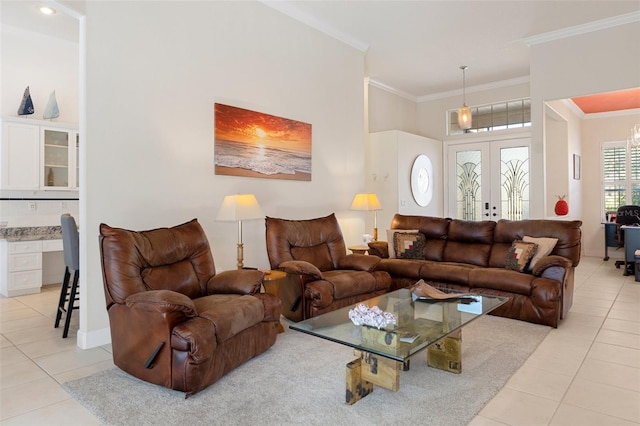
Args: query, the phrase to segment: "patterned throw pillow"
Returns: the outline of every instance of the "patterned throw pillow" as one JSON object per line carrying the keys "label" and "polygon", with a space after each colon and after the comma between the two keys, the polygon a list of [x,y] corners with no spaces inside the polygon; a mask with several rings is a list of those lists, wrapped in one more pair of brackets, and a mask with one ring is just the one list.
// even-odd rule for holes
{"label": "patterned throw pillow", "polygon": [[537,250],[534,256],[531,260],[528,271],[532,271],[536,263],[542,258],[550,254],[553,250],[558,241],[558,238],[552,238],[544,237],[536,238],[527,236],[523,236],[523,241],[537,244]]}
{"label": "patterned throw pillow", "polygon": [[506,262],[506,269],[514,270],[519,272],[523,272],[534,255],[537,250],[537,244],[523,241],[521,240],[515,240],[509,250]]}
{"label": "patterned throw pillow", "polygon": [[423,233],[408,233],[396,232],[394,235],[394,246],[396,258],[405,259],[424,259],[424,251],[426,239]]}
{"label": "patterned throw pillow", "polygon": [[396,258],[395,241],[395,233],[417,233],[420,231],[416,229],[406,230],[408,229],[390,229],[386,230],[388,246],[389,258]]}

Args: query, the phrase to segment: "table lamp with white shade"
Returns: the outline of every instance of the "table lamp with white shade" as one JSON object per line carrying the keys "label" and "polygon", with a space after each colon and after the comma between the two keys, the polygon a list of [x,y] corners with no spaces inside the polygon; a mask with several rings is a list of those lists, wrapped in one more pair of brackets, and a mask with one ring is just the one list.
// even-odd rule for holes
{"label": "table lamp with white shade", "polygon": [[374,221],[373,240],[377,241],[378,237],[377,220],[377,211],[381,210],[381,206],[376,194],[374,193],[359,193],[355,195],[349,210],[374,211]]}
{"label": "table lamp with white shade", "polygon": [[229,195],[225,197],[218,213],[216,220],[221,221],[229,221],[238,222],[237,266],[238,270],[244,267],[243,260],[242,221],[249,220],[261,219],[265,217],[263,212],[257,201],[256,197],[252,194],[242,194],[240,195]]}

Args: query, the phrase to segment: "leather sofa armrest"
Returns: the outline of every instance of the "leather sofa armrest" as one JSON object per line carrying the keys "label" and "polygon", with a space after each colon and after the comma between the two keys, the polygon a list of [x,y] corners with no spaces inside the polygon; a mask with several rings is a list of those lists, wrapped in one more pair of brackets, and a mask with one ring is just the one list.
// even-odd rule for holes
{"label": "leather sofa armrest", "polygon": [[570,260],[564,257],[555,255],[547,256],[540,259],[535,265],[532,271],[533,275],[538,276],[542,276],[544,271],[552,267],[560,267],[566,269],[571,268],[572,264]]}
{"label": "leather sofa armrest", "polygon": [[381,260],[378,256],[372,255],[353,254],[349,254],[342,257],[338,260],[338,269],[353,270],[359,270],[369,272],[373,271]]}
{"label": "leather sofa armrest", "polygon": [[368,243],[369,249],[369,254],[377,256],[381,258],[389,258],[389,251],[388,242],[384,241],[372,241]]}
{"label": "leather sofa armrest", "polygon": [[288,261],[282,262],[278,267],[283,270],[287,273],[299,275],[307,275],[315,279],[322,279],[322,273],[317,267],[310,263],[305,261],[294,260],[292,261]]}
{"label": "leather sofa armrest", "polygon": [[207,294],[247,294],[252,295],[260,292],[262,281],[264,276],[264,272],[257,270],[230,270],[221,272],[212,277],[207,284]]}
{"label": "leather sofa armrest", "polygon": [[140,309],[149,312],[156,312],[161,314],[174,313],[182,314],[184,318],[183,321],[190,317],[194,317],[198,315],[193,301],[185,295],[180,293],[168,290],[153,290],[132,294],[125,299],[126,306],[132,309]]}

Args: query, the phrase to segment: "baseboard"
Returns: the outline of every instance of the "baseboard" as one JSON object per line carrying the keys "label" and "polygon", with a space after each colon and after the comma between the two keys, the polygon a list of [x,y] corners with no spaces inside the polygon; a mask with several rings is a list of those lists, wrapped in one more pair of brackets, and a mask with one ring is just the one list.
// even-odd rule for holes
{"label": "baseboard", "polygon": [[77,345],[82,349],[89,349],[100,346],[110,344],[111,340],[110,328],[107,327],[102,329],[86,332],[79,330],[77,334]]}

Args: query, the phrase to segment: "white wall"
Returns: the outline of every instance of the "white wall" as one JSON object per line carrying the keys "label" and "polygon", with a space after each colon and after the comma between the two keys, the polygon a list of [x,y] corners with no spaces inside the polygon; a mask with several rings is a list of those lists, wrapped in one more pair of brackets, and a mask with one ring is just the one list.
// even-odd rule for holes
{"label": "white wall", "polygon": [[[531,91],[533,123],[541,123],[543,116],[543,106],[545,101],[618,90],[640,86],[640,62],[637,54],[640,50],[640,23],[636,22],[532,46],[531,51]],[[600,222],[602,218],[601,203],[598,199],[601,187],[599,173],[600,167],[599,140],[620,137],[624,140],[631,126],[626,124],[620,127],[605,125],[597,129],[599,123],[586,120],[580,129],[582,157],[582,179],[575,182],[568,195],[573,204],[581,194],[582,216],[583,250],[586,255],[604,255],[604,231]],[[541,174],[544,154],[551,148],[545,140],[542,126],[533,125],[532,166]],[[533,203],[540,207],[537,211],[543,211],[553,193],[546,187],[532,184]]]}
{"label": "white wall", "polygon": [[[289,218],[309,218],[337,212],[347,244],[358,243],[364,230],[364,215],[347,211],[354,194],[364,187],[364,54],[256,2],[87,2],[87,93],[86,150],[81,155],[86,166],[82,197],[86,202],[82,232],[86,237],[86,254],[81,260],[86,279],[79,338],[82,347],[104,343],[107,324],[97,237],[99,223],[134,229],[146,229],[177,224],[198,217],[208,235],[218,269],[235,269],[237,225],[214,220],[225,194],[254,192],[266,215]],[[312,156],[312,182],[304,182],[218,176],[213,173],[213,104],[215,100],[313,124]],[[245,264],[267,269],[263,221],[244,222]]]}
{"label": "white wall", "polygon": [[392,93],[388,91],[372,85],[368,85],[368,102],[369,132],[377,132],[391,130],[398,130],[418,134],[417,106],[416,102]]}
{"label": "white wall", "polygon": [[[560,100],[546,102],[546,112],[543,125],[547,149],[545,158],[547,202],[545,217],[552,219],[577,220],[582,219],[582,177],[574,180],[573,166],[574,154],[582,158],[581,119],[569,105],[567,101]],[[569,206],[569,215],[558,217],[554,211],[555,205],[560,196],[564,196]]]}
{"label": "white wall", "polygon": [[[369,134],[369,144],[367,148],[367,170],[366,175],[367,191],[375,192],[379,197],[383,210],[378,212],[379,240],[386,240],[385,230],[390,228],[391,221],[395,213],[407,215],[442,216],[443,212],[443,191],[442,142],[402,131],[390,130],[391,131],[376,132]],[[426,155],[431,161],[433,168],[430,184],[433,189],[433,198],[427,206],[422,207],[415,202],[411,189],[411,170],[416,157],[422,154]],[[373,217],[367,226],[367,231],[373,227]]]}
{"label": "white wall", "polygon": [[16,116],[25,88],[29,85],[35,113],[26,117],[41,120],[51,92],[55,90],[60,116],[53,121],[78,125],[79,61],[78,44],[67,41],[22,30],[4,25],[1,31],[0,73],[2,77],[0,83],[0,112],[2,116]]}

